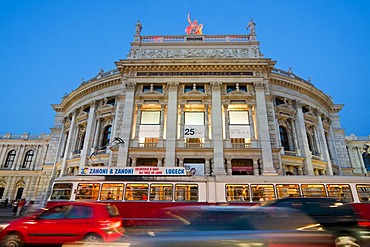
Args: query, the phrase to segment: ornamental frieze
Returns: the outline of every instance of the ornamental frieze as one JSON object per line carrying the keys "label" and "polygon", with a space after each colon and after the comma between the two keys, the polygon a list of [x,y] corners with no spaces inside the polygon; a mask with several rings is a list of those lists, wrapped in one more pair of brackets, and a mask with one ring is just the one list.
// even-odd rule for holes
{"label": "ornamental frieze", "polygon": [[133,47],[127,57],[129,59],[155,59],[159,58],[161,59],[166,58],[170,59],[179,58],[232,58],[257,58],[261,57],[260,52],[258,47],[247,48],[229,49],[150,49],[140,50],[136,47]]}

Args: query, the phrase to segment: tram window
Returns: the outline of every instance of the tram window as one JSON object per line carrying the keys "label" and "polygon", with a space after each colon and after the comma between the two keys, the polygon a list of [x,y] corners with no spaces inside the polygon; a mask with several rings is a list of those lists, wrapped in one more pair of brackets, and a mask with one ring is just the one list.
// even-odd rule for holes
{"label": "tram window", "polygon": [[329,197],[338,199],[344,202],[353,202],[353,196],[349,185],[345,184],[327,184],[327,188],[328,194]]}
{"label": "tram window", "polygon": [[125,200],[132,201],[147,201],[148,199],[148,189],[149,185],[147,184],[133,183],[131,183],[126,185],[125,198]]}
{"label": "tram window", "polygon": [[175,187],[175,201],[198,201],[198,185],[194,184],[176,184]]}
{"label": "tram window", "polygon": [[293,197],[299,197],[301,196],[300,193],[299,185],[297,184],[277,184],[276,186],[278,198]]}
{"label": "tram window", "polygon": [[99,183],[79,183],[77,189],[76,196],[76,200],[97,200],[98,198],[99,193],[100,185]]}
{"label": "tram window", "polygon": [[356,186],[357,191],[359,198],[359,200],[362,202],[369,202],[370,200],[370,184],[359,184],[357,185]]}
{"label": "tram window", "polygon": [[323,184],[305,184],[301,185],[303,196],[304,197],[327,197],[326,194],[325,188]]}
{"label": "tram window", "polygon": [[226,187],[226,194],[227,196],[226,201],[231,202],[236,202],[245,201],[249,202],[250,201],[249,192],[249,185],[247,184],[241,185],[243,184],[227,184]]}
{"label": "tram window", "polygon": [[172,201],[173,197],[173,188],[172,184],[151,184],[150,189],[150,201]]}
{"label": "tram window", "polygon": [[102,188],[100,196],[100,200],[122,200],[123,198],[123,196],[124,184],[119,183],[103,183],[102,186]]}
{"label": "tram window", "polygon": [[71,196],[72,188],[73,184],[71,183],[56,183],[58,184],[54,184],[50,199],[53,200],[70,200]]}
{"label": "tram window", "polygon": [[252,201],[265,201],[275,199],[275,196],[274,187],[271,183],[271,185],[259,184],[253,184],[252,186],[251,184],[252,196]]}

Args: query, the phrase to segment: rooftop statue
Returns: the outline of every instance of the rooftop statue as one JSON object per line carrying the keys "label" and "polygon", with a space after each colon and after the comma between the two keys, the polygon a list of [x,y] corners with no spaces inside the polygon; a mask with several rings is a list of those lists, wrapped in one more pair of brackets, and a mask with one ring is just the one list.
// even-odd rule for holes
{"label": "rooftop statue", "polygon": [[250,34],[255,34],[255,29],[256,25],[253,20],[254,19],[250,19],[250,20],[247,26],[247,31],[249,29],[250,30]]}
{"label": "rooftop statue", "polygon": [[138,20],[136,26],[135,25],[136,31],[135,36],[140,36],[141,35],[142,25],[140,21],[141,20]]}
{"label": "rooftop statue", "polygon": [[189,26],[186,27],[185,31],[188,35],[191,34],[202,34],[202,32],[203,24],[198,24],[198,22],[199,21],[195,20],[192,22],[190,18],[190,13],[188,13],[188,18]]}

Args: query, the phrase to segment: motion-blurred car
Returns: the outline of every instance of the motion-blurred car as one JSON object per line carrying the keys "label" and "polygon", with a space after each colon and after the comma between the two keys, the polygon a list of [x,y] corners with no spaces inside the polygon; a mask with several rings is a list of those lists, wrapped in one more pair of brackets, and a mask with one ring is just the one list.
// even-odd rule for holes
{"label": "motion-blurred car", "polygon": [[122,225],[122,221],[118,210],[114,205],[101,203],[77,202],[66,202],[51,207],[42,212],[12,221],[0,234],[1,245],[6,246],[19,247],[25,244],[61,244],[74,241],[95,242],[109,242],[117,240],[121,238],[124,232]]}
{"label": "motion-blurred car", "polygon": [[171,226],[172,230],[149,230],[146,235],[142,234],[132,234],[127,229],[128,237],[122,242],[128,242],[131,247],[143,246],[148,247],[167,247],[171,246],[182,247],[211,246],[216,247],[221,246],[225,247],[236,246],[258,246],[281,247],[316,247],[335,246],[334,239],[332,235],[322,230],[321,226],[315,220],[308,216],[297,210],[284,208],[271,208],[239,206],[185,206],[183,207],[175,207],[168,209],[167,215],[178,220],[179,226]]}
{"label": "motion-blurred car", "polygon": [[301,198],[289,197],[268,201],[262,204],[262,207],[281,207],[299,209],[316,220],[322,225],[325,230],[332,232],[336,237],[338,242],[344,244],[341,246],[370,246],[370,230],[360,225],[361,219],[353,207],[333,198]]}

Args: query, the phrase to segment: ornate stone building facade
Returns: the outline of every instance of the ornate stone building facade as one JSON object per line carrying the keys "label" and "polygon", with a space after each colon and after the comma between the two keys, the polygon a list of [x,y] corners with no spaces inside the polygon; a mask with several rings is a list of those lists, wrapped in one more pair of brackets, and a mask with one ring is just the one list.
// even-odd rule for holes
{"label": "ornate stone building facade", "polygon": [[41,203],[46,196],[46,189],[49,185],[54,163],[54,156],[49,148],[51,140],[49,135],[42,134],[39,136],[32,136],[27,133],[20,135],[12,135],[11,133],[7,133],[0,137],[0,198],[3,199],[7,198],[11,201],[17,199],[26,198],[28,201],[33,200]]}
{"label": "ornate stone building facade", "polygon": [[351,171],[348,172],[352,172],[356,175],[361,175],[365,174],[370,175],[370,149],[369,151],[370,143],[370,136],[357,136],[353,134],[346,136],[346,138],[347,148],[351,163]]}
{"label": "ornate stone building facade", "polygon": [[[364,175],[365,173],[350,161],[346,146],[345,136],[338,114],[344,105],[333,103],[330,97],[318,89],[309,81],[301,78],[290,70],[286,71],[275,68],[275,61],[262,55],[255,30],[247,35],[212,35],[194,34],[179,36],[140,36],[141,27],[136,32],[127,58],[116,62],[116,69],[106,72],[101,70],[96,77],[84,82],[69,94],[64,96],[61,103],[52,105],[56,113],[54,125],[48,138],[33,141],[32,147],[24,144],[31,141],[7,139],[0,139],[0,161],[2,166],[0,183],[3,187],[12,184],[11,189],[5,189],[5,194],[13,199],[19,184],[31,189],[26,196],[33,198],[46,192],[52,179],[78,175],[86,167],[97,166],[132,167],[139,166],[178,167],[196,165],[204,168],[200,176],[297,175]],[[22,161],[29,150],[33,150],[37,159],[31,169],[27,168],[29,185],[24,180]],[[20,156],[14,166],[4,167],[13,149]],[[8,170],[15,174],[8,177],[4,175]]]}

